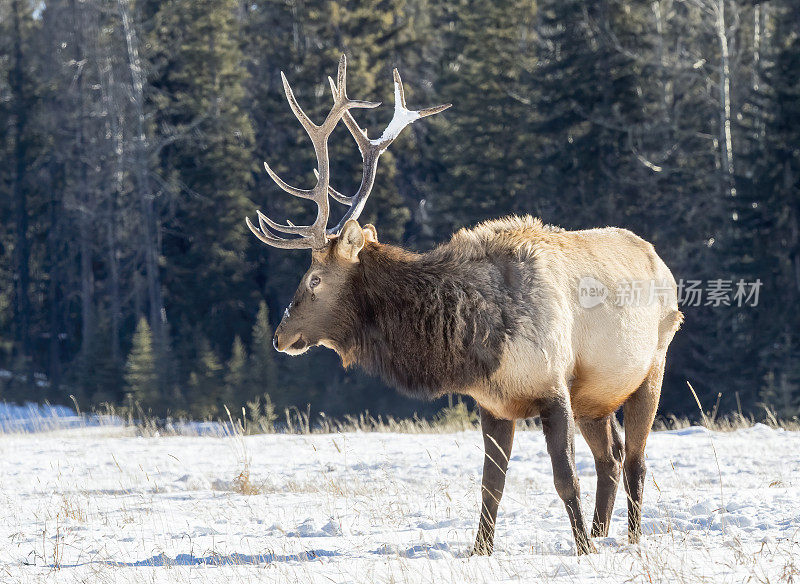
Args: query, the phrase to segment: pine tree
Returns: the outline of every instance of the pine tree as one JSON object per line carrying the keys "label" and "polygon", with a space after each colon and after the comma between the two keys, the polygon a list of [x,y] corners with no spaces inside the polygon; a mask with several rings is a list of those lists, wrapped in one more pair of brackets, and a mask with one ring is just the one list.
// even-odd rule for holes
{"label": "pine tree", "polygon": [[230,359],[227,361],[224,375],[225,387],[223,395],[223,401],[231,411],[238,410],[251,396],[248,385],[248,355],[239,335],[234,338]]}
{"label": "pine tree", "polygon": [[244,397],[246,402],[265,393],[274,393],[276,386],[276,369],[274,359],[274,349],[272,345],[273,334],[269,322],[267,304],[261,301],[252,333],[252,347],[247,374],[247,386],[249,394]]}
{"label": "pine tree", "polygon": [[[253,243],[242,220],[253,207],[248,198],[248,187],[254,166],[251,156],[252,129],[244,107],[247,70],[242,66],[237,1],[173,0],[158,4],[148,41],[152,47],[150,57],[156,64],[149,94],[155,126],[159,129],[156,141],[162,143],[158,163],[171,204],[171,213],[163,222],[163,280],[166,317],[170,323],[197,323],[200,332],[216,350],[247,329],[249,318],[241,303],[249,301],[257,289],[246,284],[249,269],[243,251]],[[199,345],[175,355],[179,361],[189,366]]]}
{"label": "pine tree", "polygon": [[800,318],[795,310],[787,311],[786,307],[800,305],[800,155],[797,149],[800,138],[800,17],[792,2],[782,1],[761,8],[767,12],[765,37],[771,41],[763,56],[764,67],[758,87],[750,101],[743,124],[748,140],[747,156],[741,157],[745,167],[737,178],[738,195],[730,204],[733,218],[727,261],[736,275],[748,281],[763,280],[762,297],[758,306],[748,307],[740,315],[732,336],[737,352],[747,354],[757,380],[761,382],[760,398],[782,418],[800,414]]}
{"label": "pine tree", "polygon": [[263,393],[263,401],[261,396],[257,396],[252,400],[247,401],[246,406],[245,428],[248,434],[257,433],[271,433],[275,431],[275,422],[278,418],[275,406],[271,398],[269,393]]}
{"label": "pine tree", "polygon": [[27,0],[13,0],[0,7],[0,99],[0,156],[5,161],[0,170],[0,210],[7,213],[0,235],[0,267],[8,260],[13,276],[5,284],[0,300],[5,300],[11,308],[10,326],[2,329],[13,334],[13,339],[3,339],[13,342],[14,360],[19,367],[18,374],[24,375],[26,395],[30,400],[36,388],[33,377],[35,367],[33,342],[34,336],[33,308],[34,240],[30,231],[31,213],[38,203],[37,181],[33,179],[42,147],[35,117],[41,113],[39,97],[41,80],[37,78],[36,36],[41,23],[33,17],[34,4]]}
{"label": "pine tree", "polygon": [[220,416],[224,415],[225,395],[222,371],[223,367],[217,355],[213,350],[205,337],[199,336],[197,342],[198,354],[193,368],[189,375],[187,401],[189,414],[197,418],[205,418],[215,416]]}
{"label": "pine tree", "polygon": [[445,181],[429,192],[423,208],[432,215],[430,232],[444,238],[456,228],[474,223],[476,219],[487,219],[514,212],[537,212],[534,184],[537,180],[530,164],[538,140],[532,128],[533,112],[531,105],[536,91],[528,73],[535,61],[531,35],[533,24],[534,10],[531,4],[514,0],[491,2],[463,0],[443,8],[440,17],[444,44],[440,74],[439,93],[454,104],[432,128],[440,142],[428,148],[429,156],[444,167],[438,178]]}
{"label": "pine tree", "polygon": [[588,5],[580,0],[546,2],[541,8],[543,40],[549,49],[540,56],[540,66],[536,73],[537,98],[535,104],[538,120],[532,131],[542,139],[536,158],[536,165],[542,172],[537,188],[541,197],[549,202],[560,224],[571,227],[609,224],[625,226],[627,209],[641,209],[651,171],[637,159],[631,146],[646,118],[640,80],[651,73],[646,68],[649,49],[646,36],[641,34],[646,8],[636,8],[614,0],[605,0]]}
{"label": "pine tree", "polygon": [[125,382],[128,394],[133,401],[139,403],[144,409],[156,409],[160,404],[159,387],[150,328],[145,318],[141,317],[138,322],[134,336],[132,348],[128,356],[125,368]]}
{"label": "pine tree", "polygon": [[[120,402],[124,395],[124,391],[120,391],[120,387],[125,385],[125,374],[124,363],[117,364],[112,358],[109,337],[110,333],[106,323],[102,323],[97,335],[87,354],[87,361],[82,363],[81,384],[77,390],[79,395],[95,404]],[[154,364],[157,362],[152,344],[152,331],[150,331],[150,346]]]}

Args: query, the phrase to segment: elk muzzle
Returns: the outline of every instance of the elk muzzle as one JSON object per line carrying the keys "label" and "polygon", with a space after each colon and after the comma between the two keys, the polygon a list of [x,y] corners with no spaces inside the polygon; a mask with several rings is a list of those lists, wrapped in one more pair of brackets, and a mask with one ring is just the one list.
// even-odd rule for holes
{"label": "elk muzzle", "polygon": [[273,345],[276,350],[291,355],[298,355],[304,353],[309,349],[310,345],[303,337],[301,332],[286,331],[285,323],[282,321],[276,330],[273,340]]}

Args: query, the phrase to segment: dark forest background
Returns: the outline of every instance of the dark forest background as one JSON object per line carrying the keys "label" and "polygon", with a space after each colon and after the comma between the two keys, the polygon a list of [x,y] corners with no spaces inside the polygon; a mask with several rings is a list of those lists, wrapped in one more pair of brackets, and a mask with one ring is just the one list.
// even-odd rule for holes
{"label": "dark forest background", "polygon": [[[687,379],[709,409],[719,398],[719,411],[760,412],[766,403],[781,417],[800,413],[800,12],[796,0],[598,0],[458,1],[408,0],[62,0],[56,1],[0,0],[0,399],[66,402],[72,394],[82,406],[138,402],[157,415],[217,416],[267,392],[277,407],[296,406],[335,415],[364,411],[402,415],[435,412],[436,405],[411,402],[358,371],[343,372],[334,353],[320,348],[293,359],[272,351],[270,335],[309,261],[308,253],[274,250],[260,244],[245,228],[244,217],[259,208],[272,217],[307,222],[314,209],[279,191],[261,167],[265,159],[289,182],[313,184],[313,152],[282,93],[279,72],[284,70],[305,110],[318,120],[331,105],[325,77],[334,73],[341,52],[349,57],[348,88],[353,98],[384,101],[384,107],[355,114],[374,134],[391,116],[392,67],[401,69],[411,107],[453,102],[451,110],[410,127],[385,156],[363,221],[377,224],[381,240],[426,250],[460,227],[509,213],[532,213],[566,228],[622,225],[651,241],[679,279],[762,282],[758,306],[682,306],[687,320],[672,345],[661,413],[696,414]],[[358,150],[342,124],[332,138],[335,185],[353,191],[361,178]]]}

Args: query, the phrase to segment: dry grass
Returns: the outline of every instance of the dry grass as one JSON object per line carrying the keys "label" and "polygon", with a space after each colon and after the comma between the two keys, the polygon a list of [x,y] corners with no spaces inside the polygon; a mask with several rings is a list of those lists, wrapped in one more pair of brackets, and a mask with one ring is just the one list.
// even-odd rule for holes
{"label": "dry grass", "polygon": [[76,497],[65,494],[62,497],[62,505],[57,516],[69,519],[83,523],[87,522],[88,513],[88,509],[86,505],[78,501]]}
{"label": "dry grass", "polygon": [[[800,420],[797,416],[787,419],[778,419],[773,408],[768,404],[762,403],[763,415],[760,419],[752,414],[743,414],[738,394],[736,394],[736,400],[739,405],[737,412],[720,415],[719,406],[723,393],[718,393],[714,406],[709,410],[705,410],[691,383],[687,381],[687,386],[697,405],[700,417],[700,425],[712,431],[733,431],[751,427],[757,423],[762,423],[772,428],[780,428],[792,431],[800,431]],[[671,415],[657,419],[653,430],[671,430],[685,428],[697,424],[697,422],[687,417],[679,417]]]}
{"label": "dry grass", "polygon": [[759,422],[773,428],[779,428],[791,431],[800,431],[800,420],[795,417],[787,420],[767,417],[759,420],[755,416],[735,414],[722,415],[713,420],[709,419],[700,423],[686,416],[681,417],[673,415],[657,418],[653,427],[653,431],[677,430],[699,425],[713,431],[729,432],[751,427]]}
{"label": "dry grass", "polygon": [[257,495],[263,492],[262,486],[256,484],[251,480],[249,463],[245,463],[242,469],[232,482],[232,491],[244,495]]}
{"label": "dry grass", "polygon": [[244,437],[244,425],[245,413],[243,408],[243,419],[234,421],[230,411],[225,407],[228,418],[229,426],[232,432],[239,465],[242,468],[232,482],[232,490],[237,493],[244,495],[256,495],[262,493],[262,486],[252,482],[250,471],[250,459]]}
{"label": "dry grass", "polygon": [[[82,421],[77,427],[96,429],[114,434],[131,433],[146,437],[165,436],[227,436],[265,434],[276,432],[301,435],[358,432],[421,434],[450,433],[478,429],[480,425],[477,409],[458,398],[452,405],[444,408],[430,420],[416,415],[406,419],[380,415],[374,416],[368,411],[335,419],[322,412],[312,415],[310,405],[304,410],[294,407],[286,408],[280,417],[269,395],[265,394],[250,402],[235,416],[228,414],[227,419],[208,419],[200,421],[181,418],[157,418],[144,411],[139,405],[133,404],[120,408],[105,404],[91,413],[80,413],[76,416]],[[772,408],[764,403],[762,415],[738,413],[720,414],[718,410],[719,400],[711,410],[705,411],[696,397],[700,419],[674,415],[658,416],[653,427],[654,431],[683,429],[698,424],[714,431],[733,431],[762,423],[773,428],[800,431],[800,419],[796,416],[790,419],[778,419]],[[25,429],[6,429],[4,433],[56,432],[66,428],[59,424],[58,418],[44,417],[32,420]],[[517,421],[517,430],[536,430],[541,427],[537,419]],[[75,429],[74,421],[69,427]]]}

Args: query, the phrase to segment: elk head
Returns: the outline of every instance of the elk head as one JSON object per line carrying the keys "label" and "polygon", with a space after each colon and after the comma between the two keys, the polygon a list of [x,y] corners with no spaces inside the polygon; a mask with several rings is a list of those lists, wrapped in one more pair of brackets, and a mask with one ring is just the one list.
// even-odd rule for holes
{"label": "elk head", "polygon": [[[311,225],[303,226],[276,223],[257,210],[259,228],[246,218],[247,227],[265,244],[282,249],[312,249],[311,266],[302,279],[276,331],[273,343],[277,350],[294,355],[304,353],[310,346],[323,345],[335,349],[337,345],[336,332],[347,316],[341,300],[359,261],[359,253],[367,243],[377,243],[376,229],[371,225],[360,226],[357,221],[372,190],[379,158],[404,128],[418,119],[438,113],[448,108],[450,104],[415,111],[407,109],[402,82],[397,70],[393,70],[395,105],[394,116],[379,138],[370,140],[366,131],[358,125],[349,110],[356,108],[375,108],[381,103],[353,100],[346,95],[346,57],[341,55],[336,82],[328,78],[335,103],[321,125],[314,124],[299,106],[285,76],[281,73],[284,90],[291,109],[311,139],[317,159],[317,183],[311,190],[299,189],[286,183],[265,163],[266,171],[279,187],[293,196],[314,201],[317,206],[317,218]],[[345,196],[330,186],[330,168],[328,154],[328,139],[342,117],[359,148],[363,163],[363,176],[358,190],[353,196]],[[350,207],[336,226],[328,229],[329,197]],[[297,236],[282,237],[274,232]]]}

